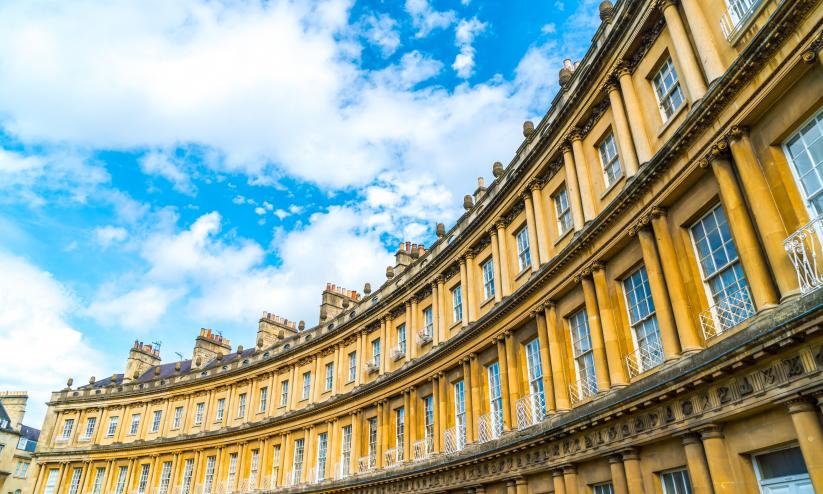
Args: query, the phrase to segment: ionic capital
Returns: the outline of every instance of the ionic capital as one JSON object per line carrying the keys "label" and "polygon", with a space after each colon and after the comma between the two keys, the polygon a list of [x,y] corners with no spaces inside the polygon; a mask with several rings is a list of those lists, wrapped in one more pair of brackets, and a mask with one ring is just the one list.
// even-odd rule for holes
{"label": "ionic capital", "polygon": [[543,180],[542,180],[538,178],[534,178],[529,182],[528,187],[530,191],[539,190],[541,190],[544,184]]}
{"label": "ionic capital", "polygon": [[631,75],[631,71],[628,64],[622,59],[618,59],[615,64],[612,70],[612,76],[613,76],[619,79],[621,77]]}
{"label": "ionic capital", "polygon": [[570,142],[578,141],[582,140],[583,135],[581,129],[577,127],[573,127],[568,132],[565,139]]}
{"label": "ionic capital", "polygon": [[736,141],[749,134],[749,129],[745,126],[733,126],[729,131],[726,136],[729,141]]}

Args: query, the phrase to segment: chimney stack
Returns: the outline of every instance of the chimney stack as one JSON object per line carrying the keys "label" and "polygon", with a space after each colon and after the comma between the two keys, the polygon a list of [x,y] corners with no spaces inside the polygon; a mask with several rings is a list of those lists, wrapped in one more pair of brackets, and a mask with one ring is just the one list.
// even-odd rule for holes
{"label": "chimney stack", "polygon": [[6,391],[4,392],[0,392],[0,403],[6,411],[13,429],[19,432],[25,413],[28,396],[26,391]]}
{"label": "chimney stack", "polygon": [[258,325],[257,340],[258,342],[262,340],[262,346],[267,347],[273,345],[280,339],[297,334],[298,330],[297,323],[269,312],[264,311]]}
{"label": "chimney stack", "polygon": [[135,340],[133,346],[130,350],[128,356],[123,379],[124,382],[131,382],[135,377],[143,374],[151,368],[161,363],[159,349],[153,348],[151,344],[145,344],[141,341]]}
{"label": "chimney stack", "polygon": [[356,290],[350,290],[327,282],[326,288],[322,294],[320,310],[320,318],[321,322],[333,319],[342,312],[357,303],[361,297]]}
{"label": "chimney stack", "polygon": [[195,345],[192,358],[192,367],[201,367],[217,357],[218,354],[226,354],[231,352],[230,340],[218,334],[207,328],[201,328],[199,336],[195,339]]}

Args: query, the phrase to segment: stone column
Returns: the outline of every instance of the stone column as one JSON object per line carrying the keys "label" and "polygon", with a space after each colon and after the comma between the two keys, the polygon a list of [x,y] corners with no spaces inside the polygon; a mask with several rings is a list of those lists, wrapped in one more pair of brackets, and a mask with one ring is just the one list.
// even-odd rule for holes
{"label": "stone column", "polygon": [[688,469],[692,487],[693,494],[712,494],[712,488],[711,479],[702,445],[699,436],[690,432],[682,437],[682,441],[686,456]]}
{"label": "stone column", "polygon": [[563,467],[563,474],[566,494],[578,494],[578,489],[577,474],[576,465],[568,464]]}
{"label": "stone column", "polygon": [[447,309],[449,305],[446,296],[445,279],[443,275],[436,275],[436,281],[438,288],[438,294],[440,301],[441,310],[438,317],[437,326],[441,341],[447,341],[446,317]]}
{"label": "stone column", "polygon": [[413,332],[411,327],[412,325],[412,318],[411,301],[405,301],[405,316],[404,325],[406,340],[406,350],[404,358],[405,363],[411,361],[411,349],[415,343],[412,339]]}
{"label": "stone column", "polygon": [[473,382],[471,374],[470,362],[468,358],[464,358],[462,362],[462,366],[464,386],[464,399],[466,414],[466,442],[471,443],[475,441],[474,432],[474,424],[476,419],[474,416],[473,409],[472,384]]}
{"label": "stone column", "polygon": [[497,231],[493,228],[489,230],[491,248],[492,252],[493,272],[494,279],[493,282],[495,303],[500,302],[502,298],[501,278],[500,271],[500,255],[499,244],[497,240]]}
{"label": "stone column", "polygon": [[547,223],[541,192],[543,185],[542,181],[534,179],[529,183],[529,188],[532,198],[532,203],[534,211],[534,220],[537,239],[537,243],[539,259],[539,264],[543,264],[548,262],[550,258],[550,248],[547,229],[548,221]]}
{"label": "stone column", "polygon": [[466,296],[468,291],[466,258],[462,255],[459,259],[460,281],[460,285],[464,299],[462,305],[462,309],[461,326],[465,328],[468,324],[469,301],[469,297]]}
{"label": "stone column", "polygon": [[565,411],[570,409],[569,384],[566,375],[562,349],[564,340],[561,335],[562,330],[559,323],[556,311],[556,307],[554,303],[550,301],[544,305],[544,313],[546,318],[549,343],[549,355],[552,372],[552,380],[557,411]]}
{"label": "stone column", "polygon": [[552,473],[552,477],[554,489],[554,494],[566,494],[566,492],[562,469],[556,469],[551,472]]}
{"label": "stone column", "polygon": [[605,351],[608,363],[609,377],[611,386],[618,387],[629,384],[623,357],[620,353],[619,336],[614,320],[614,311],[609,293],[608,284],[605,268],[601,263],[597,262],[592,265],[592,276],[603,335]]}
{"label": "stone column", "polygon": [[583,228],[585,221],[583,213],[583,208],[580,189],[578,181],[576,167],[572,151],[571,144],[567,142],[561,148],[563,156],[566,182],[566,188],[574,225],[574,230],[578,231]]}
{"label": "stone column", "polygon": [[522,195],[526,218],[527,231],[529,242],[530,268],[532,272],[536,272],[540,268],[541,258],[538,252],[539,244],[537,237],[537,227],[535,220],[534,208],[530,191],[525,191]]}
{"label": "stone column", "polygon": [[696,0],[681,0],[685,14],[686,21],[689,25],[694,42],[696,46],[696,54],[703,68],[709,83],[721,76],[725,70],[712,34],[712,29],[707,21],[699,4]]}
{"label": "stone column", "polygon": [[506,331],[504,335],[506,347],[506,361],[508,369],[509,387],[509,397],[511,412],[511,416],[512,420],[511,425],[513,429],[516,425],[517,411],[517,402],[521,395],[520,385],[521,381],[520,374],[520,363],[519,346],[515,344],[512,332]]}
{"label": "stone column", "polygon": [[471,388],[472,418],[473,423],[472,425],[475,429],[474,438],[476,442],[479,433],[476,429],[481,412],[481,404],[480,391],[481,387],[480,380],[480,372],[478,358],[477,354],[470,354],[471,382]]}
{"label": "stone column", "polygon": [[700,433],[704,448],[714,491],[715,494],[729,494],[738,493],[743,491],[743,487],[736,482],[734,476],[721,427],[717,425],[709,425],[700,429]]}
{"label": "stone column", "polygon": [[658,254],[652,232],[647,228],[648,218],[642,218],[643,223],[635,230],[640,244],[643,260],[648,277],[649,284],[657,318],[665,360],[671,360],[680,356],[681,350],[668,290],[662,272],[661,261]]}
{"label": "stone column", "polygon": [[[296,397],[299,396],[298,372],[296,364],[292,364],[291,369],[290,389],[289,390],[290,395],[287,398],[288,404],[287,411],[294,410],[295,408]],[[229,408],[230,403],[227,403],[226,415],[231,416],[230,407]],[[234,394],[230,391],[229,396],[231,396]]]}
{"label": "stone column", "polygon": [[609,77],[603,86],[603,90],[607,93],[614,122],[616,138],[621,155],[626,177],[631,177],[637,173],[639,167],[638,158],[635,149],[626,113],[623,104],[623,99],[618,90],[617,81]]}
{"label": "stone column", "polygon": [[366,372],[365,367],[367,351],[368,335],[365,330],[361,330],[360,335],[358,352],[361,359],[359,363],[360,367],[357,373],[358,380],[357,385],[361,384],[364,380],[362,374]]}
{"label": "stone column", "polygon": [[788,402],[788,409],[798,438],[798,442],[815,492],[823,492],[823,429],[817,412],[813,404],[802,399],[798,399]]}
{"label": "stone column", "polygon": [[505,432],[511,430],[512,425],[510,393],[508,370],[505,339],[504,335],[496,338],[501,387],[503,414],[503,428]]}
{"label": "stone column", "polygon": [[432,293],[431,297],[432,299],[432,345],[436,346],[440,344],[440,333],[438,329],[438,322],[440,310],[438,286],[436,281],[432,281],[430,285]]}
{"label": "stone column", "polygon": [[440,381],[439,374],[435,374],[430,380],[432,389],[432,401],[433,429],[432,434],[433,452],[438,453],[442,452],[441,434],[440,433],[442,418],[440,412],[440,404],[441,398],[439,382]]}
{"label": "stone column", "polygon": [[466,280],[465,284],[461,284],[464,308],[464,316],[463,320],[465,325],[476,320],[478,307],[476,298],[475,281],[475,252],[470,248],[465,255],[466,269]]}
{"label": "stone column", "polygon": [[417,391],[415,386],[411,386],[409,394],[409,407],[407,415],[407,422],[406,426],[408,433],[409,451],[410,455],[405,458],[411,460],[411,454],[413,454],[411,447],[417,439],[417,412]]}
{"label": "stone column", "polygon": [[695,320],[697,311],[689,302],[671,235],[665,208],[655,207],[651,213],[651,222],[657,245],[664,275],[677,327],[682,352],[693,352],[702,349],[702,340]]}
{"label": "stone column", "polygon": [[547,413],[555,412],[556,407],[555,394],[553,380],[552,369],[550,363],[549,350],[550,346],[545,314],[542,308],[534,311],[531,315],[535,318],[540,352],[541,366],[544,394],[545,407]]}
{"label": "stone column", "polygon": [[621,59],[617,64],[613,74],[619,82],[621,91],[627,114],[628,120],[637,154],[639,163],[644,163],[650,160],[654,154],[643,117],[644,113],[639,101],[634,84],[631,77],[631,73],[627,65]]}
{"label": "stone column", "polygon": [[613,490],[614,494],[628,494],[628,490],[626,476],[621,456],[619,455],[613,455],[609,457],[610,469],[611,473]]}
{"label": "stone column", "polygon": [[599,311],[594,286],[592,279],[588,277],[588,272],[579,278],[583,288],[584,296],[593,354],[595,366],[595,371],[598,387],[598,392],[608,391],[610,387],[609,367],[606,355],[604,339],[600,320]]}
{"label": "stone column", "polygon": [[511,479],[513,480],[507,480],[506,483],[506,494],[516,494],[516,484],[515,480]]}
{"label": "stone column", "polygon": [[528,494],[528,482],[524,477],[520,477],[515,479],[516,489],[516,494]]}
{"label": "stone column", "polygon": [[713,150],[711,154],[711,165],[720,190],[721,199],[727,218],[749,285],[755,305],[758,310],[778,304],[778,297],[772,282],[767,264],[763,257],[753,225],[747,207],[731,166],[729,159],[725,155],[725,141],[721,141]]}
{"label": "stone column", "polygon": [[447,411],[447,405],[449,401],[448,381],[444,372],[438,373],[439,399],[434,405],[439,407],[439,415],[438,420],[436,423],[436,431],[440,439],[441,451],[445,451],[445,432],[448,426]]}
{"label": "stone column", "polygon": [[360,427],[361,411],[356,409],[351,415],[352,430],[350,468],[350,474],[358,473],[359,460],[361,453],[360,437],[361,433]]}
{"label": "stone column", "polygon": [[411,390],[405,390],[403,395],[404,401],[404,426],[405,430],[404,433],[403,456],[405,462],[410,461],[411,457],[410,453],[411,449],[410,423],[411,421]]}
{"label": "stone column", "polygon": [[571,142],[578,182],[579,182],[579,192],[582,205],[583,217],[585,222],[591,221],[595,216],[595,209],[593,196],[594,192],[591,182],[588,164],[586,160],[582,142],[582,135],[579,129],[573,128],[569,135],[569,139]]}
{"label": "stone column", "polygon": [[[744,192],[752,206],[751,211],[763,241],[763,246],[774,275],[780,294],[785,295],[794,292],[798,289],[795,270],[784,248],[783,242],[787,236],[787,232],[776,204],[769,184],[757,159],[747,128],[734,126],[729,133],[729,146]],[[688,0],[689,4],[694,0]]]}
{"label": "stone column", "polygon": [[411,339],[406,341],[411,354],[411,358],[416,358],[418,355],[418,347],[416,337],[418,330],[422,328],[419,327],[418,315],[419,309],[416,295],[411,297],[411,328],[408,328],[408,333]]}
{"label": "stone column", "polygon": [[672,40],[672,45],[682,71],[681,76],[693,101],[700,99],[705,93],[707,89],[694,52],[687,34],[675,0],[659,0],[659,4],[662,10],[668,30]]}
{"label": "stone column", "polygon": [[623,462],[626,478],[627,489],[629,494],[643,494],[645,493],[642,480],[642,475],[640,465],[639,453],[633,447],[622,451]]}
{"label": "stone column", "polygon": [[508,296],[511,292],[511,286],[510,282],[507,243],[506,241],[507,237],[505,229],[505,223],[501,218],[495,224],[499,244],[500,268],[500,285],[502,289],[502,296]]}

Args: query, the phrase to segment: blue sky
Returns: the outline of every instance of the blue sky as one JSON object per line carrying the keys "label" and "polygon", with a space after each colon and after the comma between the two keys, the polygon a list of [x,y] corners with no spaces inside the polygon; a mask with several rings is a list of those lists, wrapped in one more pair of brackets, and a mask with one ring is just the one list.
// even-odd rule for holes
{"label": "blue sky", "polygon": [[492,161],[508,162],[521,140],[521,121],[542,117],[557,89],[557,74],[564,58],[580,59],[599,23],[596,1],[399,0],[395,1],[304,0],[257,2],[236,0],[54,1],[18,1],[0,3],[0,334],[6,350],[0,372],[0,389],[27,389],[32,395],[29,424],[41,422],[48,391],[61,388],[69,376],[77,383],[121,371],[132,340],[161,341],[164,360],[188,357],[200,326],[220,330],[236,344],[253,345],[257,318],[265,310],[312,325],[317,322],[319,294],[327,281],[359,291],[366,281],[379,286],[400,240],[431,243],[435,222],[450,224],[460,215],[461,195],[473,192],[478,175],[490,179]]}

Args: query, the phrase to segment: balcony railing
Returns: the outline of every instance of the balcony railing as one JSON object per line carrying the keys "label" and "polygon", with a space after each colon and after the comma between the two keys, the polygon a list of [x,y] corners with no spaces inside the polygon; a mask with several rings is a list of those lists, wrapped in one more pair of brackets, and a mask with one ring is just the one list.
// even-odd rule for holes
{"label": "balcony railing", "polygon": [[394,448],[384,451],[384,465],[386,468],[398,465],[403,462],[403,452],[402,448]]}
{"label": "balcony railing", "polygon": [[422,346],[432,342],[433,338],[433,333],[432,328],[425,328],[420,330],[417,334],[418,338],[418,345]]}
{"label": "balcony railing", "polygon": [[823,234],[823,214],[799,229],[787,238],[784,242],[784,247],[795,269],[800,289],[802,294],[807,294],[823,286]]}
{"label": "balcony railing", "polygon": [[317,466],[311,468],[307,471],[306,478],[306,482],[313,484],[324,481],[326,477],[325,472],[325,468]]}
{"label": "balcony railing", "polygon": [[502,411],[497,411],[483,415],[478,418],[478,427],[477,431],[478,435],[478,442],[482,443],[499,438],[503,431]]}
{"label": "balcony railing", "polygon": [[756,311],[749,292],[748,288],[744,287],[700,313],[700,321],[703,333],[706,340],[716,337],[727,331],[747,319],[755,315]]}
{"label": "balcony railing", "polygon": [[[269,489],[275,489],[277,486],[277,467],[275,467],[271,476],[265,476],[261,479],[261,483],[260,487],[264,490]],[[214,494],[219,494],[218,492]]]}
{"label": "balcony railing", "polygon": [[664,359],[663,347],[659,338],[650,338],[645,340],[644,344],[633,352],[625,356],[625,358],[630,378],[643,373],[661,364]]}
{"label": "balcony railing", "polygon": [[517,427],[521,430],[536,424],[540,422],[546,418],[546,411],[545,398],[543,393],[536,392],[525,396],[517,400],[516,404],[517,422]]}
{"label": "balcony railing", "polygon": [[574,405],[587,399],[597,394],[598,392],[598,386],[594,371],[577,380],[576,382],[569,385],[571,404]]}
{"label": "balcony railing", "polygon": [[379,371],[380,367],[380,359],[379,355],[366,362],[366,369],[368,373],[375,373]]}
{"label": "balcony railing", "polygon": [[404,358],[406,354],[406,350],[405,345],[402,346],[398,345],[391,349],[390,355],[394,361],[400,360],[400,359]]}
{"label": "balcony railing", "polygon": [[373,453],[369,454],[369,455],[358,458],[358,473],[365,473],[374,470],[376,466],[376,455]]}
{"label": "balcony railing", "polygon": [[728,9],[722,15],[720,21],[722,31],[727,40],[731,41],[745,23],[752,15],[761,2],[761,0],[727,0]]}
{"label": "balcony railing", "polygon": [[432,437],[426,437],[426,438],[416,441],[412,444],[413,452],[413,456],[415,461],[424,459],[428,457],[432,454],[433,450],[433,446]]}
{"label": "balcony railing", "polygon": [[466,430],[464,424],[459,424],[446,430],[444,440],[444,454],[450,454],[463,450],[466,444]]}
{"label": "balcony railing", "polygon": [[351,468],[350,461],[344,459],[334,464],[334,480],[338,480],[342,479],[347,478],[351,475]]}
{"label": "balcony railing", "polygon": [[302,483],[302,470],[293,470],[286,473],[284,477],[284,486],[289,487],[296,486]]}

